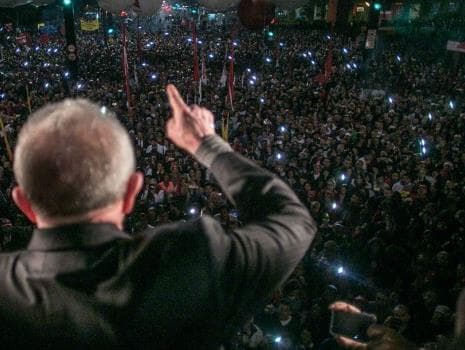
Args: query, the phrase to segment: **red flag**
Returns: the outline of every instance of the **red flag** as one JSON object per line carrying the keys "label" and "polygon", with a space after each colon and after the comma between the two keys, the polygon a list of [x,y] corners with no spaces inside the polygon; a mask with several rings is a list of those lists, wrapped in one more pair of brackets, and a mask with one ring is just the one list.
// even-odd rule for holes
{"label": "red flag", "polygon": [[314,78],[314,80],[320,84],[320,85],[324,85],[326,82],[325,75],[324,73],[321,73],[317,74]]}
{"label": "red flag", "polygon": [[199,69],[198,50],[197,41],[196,26],[195,22],[192,22],[193,42],[193,59],[194,63],[193,70],[193,78],[195,82],[199,82]]}
{"label": "red flag", "polygon": [[325,77],[326,81],[329,81],[331,77],[332,73],[333,59],[333,51],[332,44],[330,44],[329,47],[329,51],[325,61],[325,66],[324,64],[325,72]]}
{"label": "red flag", "polygon": [[234,83],[234,47],[232,39],[230,42],[230,63],[229,67],[228,86],[228,96],[231,107],[234,111]]}
{"label": "red flag", "polygon": [[43,45],[44,45],[48,44],[50,40],[50,36],[46,33],[43,34],[42,34],[38,37],[38,41]]}
{"label": "red flag", "polygon": [[317,75],[313,79],[322,85],[326,84],[330,79],[332,74],[333,58],[333,53],[332,44],[330,44],[328,54],[325,61],[324,68],[324,72]]}

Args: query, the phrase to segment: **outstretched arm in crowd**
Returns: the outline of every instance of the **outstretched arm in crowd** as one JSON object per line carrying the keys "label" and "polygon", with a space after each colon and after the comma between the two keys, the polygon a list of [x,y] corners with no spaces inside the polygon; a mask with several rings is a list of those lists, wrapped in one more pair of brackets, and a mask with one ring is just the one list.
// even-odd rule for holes
{"label": "outstretched arm in crowd", "polygon": [[[336,340],[343,348],[355,350],[415,350],[418,348],[413,344],[412,344],[401,335],[396,332],[395,330],[383,325],[375,324],[368,328],[367,334],[370,339],[368,343],[363,343],[341,336],[337,336]],[[354,306],[343,302],[335,302],[330,306],[330,310],[351,313],[360,313],[361,311]]]}
{"label": "outstretched arm in crowd", "polygon": [[294,193],[285,183],[272,173],[261,168],[251,161],[234,152],[228,144],[215,134],[214,125],[214,118],[211,112],[198,106],[190,107],[186,105],[174,86],[168,86],[167,91],[172,110],[172,117],[167,123],[166,131],[169,139],[178,146],[194,156],[201,163],[211,171],[221,188],[232,204],[239,209],[244,226],[229,234],[225,233],[219,223],[208,217],[202,217],[200,223],[207,234],[219,285],[218,303],[224,318],[232,318],[237,310],[249,308],[265,298],[287,278],[304,255],[313,239],[316,232],[316,225],[307,210]]}

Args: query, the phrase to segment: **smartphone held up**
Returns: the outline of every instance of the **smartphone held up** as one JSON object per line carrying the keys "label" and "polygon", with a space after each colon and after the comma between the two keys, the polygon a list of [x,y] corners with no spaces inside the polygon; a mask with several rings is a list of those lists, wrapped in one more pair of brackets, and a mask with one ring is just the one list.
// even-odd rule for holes
{"label": "smartphone held up", "polygon": [[342,336],[362,343],[368,341],[367,331],[370,326],[376,323],[377,320],[375,315],[366,313],[354,313],[336,310],[332,310],[332,313],[330,325],[330,334],[334,336]]}

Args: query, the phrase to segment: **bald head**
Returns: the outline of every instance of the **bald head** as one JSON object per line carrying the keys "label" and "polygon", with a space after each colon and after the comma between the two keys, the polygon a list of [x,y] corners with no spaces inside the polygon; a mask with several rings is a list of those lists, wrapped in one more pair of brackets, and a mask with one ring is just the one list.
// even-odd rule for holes
{"label": "bald head", "polygon": [[35,210],[39,215],[50,218],[62,218],[83,215],[95,209],[103,208],[122,198],[125,194],[127,182],[135,169],[134,153],[128,134],[113,114],[86,100],[81,99],[73,100],[68,99],[61,102],[47,105],[34,113],[23,127],[19,135],[14,157],[14,170],[17,181]]}

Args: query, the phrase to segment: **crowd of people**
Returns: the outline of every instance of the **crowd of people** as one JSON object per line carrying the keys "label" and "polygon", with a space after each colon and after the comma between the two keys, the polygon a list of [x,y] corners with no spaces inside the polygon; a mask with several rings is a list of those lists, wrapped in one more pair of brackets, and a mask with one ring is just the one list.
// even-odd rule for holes
{"label": "crowd of people", "polygon": [[[264,34],[207,25],[199,26],[197,37],[203,83],[201,102],[197,83],[193,81],[193,32],[176,19],[168,29],[153,34],[140,29],[141,47],[138,51],[137,33],[131,31],[129,44],[131,96],[128,110],[121,67],[121,42],[117,35],[106,40],[99,34],[79,33],[78,38],[79,76],[72,81],[62,59],[63,42],[59,37],[44,44],[36,40],[26,45],[16,44],[14,33],[0,32],[1,58],[0,112],[4,126],[4,134],[13,148],[17,132],[31,111],[49,102],[72,96],[87,97],[114,111],[128,129],[135,146],[139,170],[145,174],[145,183],[134,213],[126,222],[126,231],[135,235],[150,227],[183,219],[188,220],[207,214],[215,216],[227,230],[241,226],[241,214],[230,205],[215,183],[215,179],[189,156],[176,149],[165,137],[164,125],[169,113],[164,91],[167,82],[176,84],[188,101],[208,106],[216,114],[216,127],[237,151],[272,171],[291,185],[319,224],[319,232],[310,251],[291,277],[262,310],[251,310],[250,319],[231,341],[230,348],[330,349],[338,348],[329,333],[330,312],[327,307],[336,300],[345,300],[377,316],[378,322],[393,328],[415,344],[434,347],[452,334],[455,302],[465,283],[464,237],[465,217],[465,156],[463,152],[465,132],[465,72],[458,62],[459,57],[445,51],[445,42],[425,44],[425,39],[417,34],[416,41],[383,36],[383,51],[368,56],[359,40],[321,31],[277,27]],[[1,248],[6,251],[26,247],[31,230],[29,225],[13,206],[9,196],[14,180],[6,146],[2,143],[0,178]],[[233,105],[228,97],[225,72],[229,70],[229,59],[234,59],[235,80]],[[331,77],[323,86],[314,78],[322,72]],[[231,45],[235,56],[229,58]],[[329,61],[332,68],[324,70]]]}

